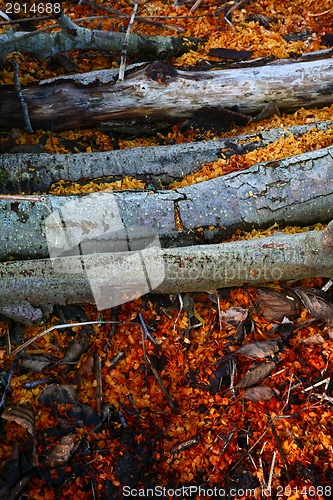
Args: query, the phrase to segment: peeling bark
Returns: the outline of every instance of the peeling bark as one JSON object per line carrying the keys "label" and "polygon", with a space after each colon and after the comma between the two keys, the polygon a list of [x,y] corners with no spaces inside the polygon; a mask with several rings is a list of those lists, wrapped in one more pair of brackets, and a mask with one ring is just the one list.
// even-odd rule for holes
{"label": "peeling bark", "polygon": [[[193,244],[218,242],[224,237],[228,237],[237,229],[250,230],[255,227],[267,227],[275,223],[282,225],[306,225],[331,220],[333,216],[333,147],[331,147],[277,161],[262,163],[245,170],[173,191],[125,191],[111,192],[116,202],[122,221],[126,228],[154,229],[160,238],[162,247],[185,246]],[[0,229],[2,236],[0,243],[0,259],[17,258],[41,258],[49,256],[45,235],[44,222],[51,212],[61,210],[68,202],[83,199],[77,196],[57,196],[47,195],[43,201],[24,201],[0,199]],[[80,206],[80,216],[89,226],[95,226],[96,222],[96,192],[94,196],[88,196],[84,208]],[[101,191],[98,196],[109,196],[108,191]]]}
{"label": "peeling bark", "polygon": [[[106,70],[45,81],[25,87],[22,92],[29,109],[30,120],[33,128],[50,128],[52,123],[53,130],[72,129],[84,125],[90,127],[103,123],[112,129],[114,122],[127,121],[141,124],[154,123],[162,120],[171,122],[195,116],[203,109],[211,109],[224,120],[226,108],[237,107],[238,111],[246,115],[257,115],[272,100],[280,110],[290,112],[305,107],[318,107],[333,104],[333,59],[325,59],[307,62],[293,62],[273,63],[263,66],[200,72],[179,71],[158,61],[139,69],[129,67],[124,81],[117,82],[118,71]],[[12,89],[4,88],[0,95],[0,131],[23,125],[21,110],[15,93]]]}
{"label": "peeling bark", "polygon": [[[231,138],[193,143],[164,146],[141,147],[94,153],[62,154],[27,154],[12,153],[0,155],[0,188],[2,193],[29,192],[46,192],[51,184],[60,180],[77,181],[81,179],[94,179],[107,176],[113,176],[117,179],[126,176],[133,176],[145,180],[154,186],[161,187],[161,183],[165,186],[198,169],[203,163],[217,161],[223,152],[224,156],[228,157],[234,154],[240,155],[258,148],[264,147],[278,139],[288,135],[284,129],[280,128]],[[314,124],[290,127],[286,128],[297,138],[312,129],[327,130],[333,122],[320,122]]]}

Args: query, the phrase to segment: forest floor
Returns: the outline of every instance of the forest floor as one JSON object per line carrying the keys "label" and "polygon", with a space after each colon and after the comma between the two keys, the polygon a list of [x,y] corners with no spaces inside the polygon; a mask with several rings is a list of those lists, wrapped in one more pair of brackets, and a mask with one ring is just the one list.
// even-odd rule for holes
{"label": "forest floor", "polygon": [[[0,324],[0,390],[2,417],[0,424],[0,498],[59,499],[102,499],[140,496],[150,498],[249,498],[330,499],[333,494],[332,416],[333,364],[332,297],[325,278],[316,278],[295,282],[258,287],[240,287],[195,294],[149,295],[102,312],[90,305],[58,307],[39,324],[26,327],[2,317]],[[209,55],[210,49],[219,48],[252,51],[251,58],[288,58],[329,47],[333,42],[333,7],[329,0],[283,2],[275,0],[232,2],[205,0],[194,10],[194,1],[140,1],[137,14],[154,23],[135,22],[131,32],[155,35],[178,35],[204,38],[198,49],[168,62],[178,68],[187,69],[227,64],[223,59]],[[320,109],[304,109],[240,126],[232,123],[210,128],[208,122],[181,122],[149,137],[124,137],[94,129],[62,131],[38,130],[30,135],[20,129],[7,152],[76,153],[173,144],[235,136],[275,128],[331,121],[333,106]],[[315,129],[300,138],[291,136],[245,155],[206,164],[171,188],[202,181],[270,159],[278,159],[332,145],[333,125],[324,132]],[[105,0],[95,4],[62,2],[63,11],[73,19],[88,18],[81,26],[125,32],[134,2]],[[28,54],[10,54],[19,62],[21,86],[66,73],[52,61],[39,61]],[[68,55],[80,72],[119,67],[118,54],[74,51]],[[49,194],[87,193],[97,189],[121,189],[146,188],[133,178],[97,186],[92,182],[59,183],[50,187]],[[291,233],[311,228],[273,228],[267,231],[235,234],[232,239],[260,237],[281,229]],[[7,61],[0,76],[0,84],[13,84],[12,65]],[[31,29],[53,28],[56,20],[30,21]],[[14,349],[40,334],[26,349],[13,356]],[[26,31],[27,23],[11,25],[14,30]],[[0,139],[4,145],[8,134],[2,133]],[[0,22],[1,31],[10,27]],[[21,11],[17,18],[29,17]],[[129,64],[137,61],[128,57]]]}

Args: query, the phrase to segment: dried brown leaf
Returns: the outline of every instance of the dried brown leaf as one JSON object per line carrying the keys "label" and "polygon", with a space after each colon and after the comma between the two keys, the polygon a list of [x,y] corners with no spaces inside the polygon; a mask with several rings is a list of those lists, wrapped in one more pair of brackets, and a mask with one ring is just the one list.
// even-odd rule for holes
{"label": "dried brown leaf", "polygon": [[238,388],[243,388],[248,387],[254,385],[264,379],[276,366],[274,362],[266,362],[268,363],[263,363],[252,368],[247,372],[243,378],[235,387]]}
{"label": "dried brown leaf", "polygon": [[239,50],[224,48],[211,48],[207,54],[214,57],[218,57],[226,59],[241,60],[245,60],[249,58],[250,58],[254,51]]}
{"label": "dried brown leaf", "polygon": [[260,289],[258,292],[258,299],[259,305],[265,318],[270,321],[282,321],[284,317],[293,318],[298,316],[298,312],[302,307],[301,302],[296,293],[290,290],[286,291],[284,290],[279,292],[269,289]]}
{"label": "dried brown leaf", "polygon": [[23,357],[21,361],[21,368],[22,368],[36,372],[42,372],[46,366],[50,365],[50,360],[45,357],[38,356],[35,357],[31,356]]}
{"label": "dried brown leaf", "polygon": [[235,306],[228,309],[228,310],[221,314],[221,318],[229,325],[233,326],[237,326],[242,322],[243,322],[247,319],[248,315],[248,309],[246,309],[239,307]]}
{"label": "dried brown leaf", "polygon": [[295,291],[304,305],[308,312],[316,319],[320,320],[324,320],[328,325],[333,326],[333,309],[325,293],[320,290],[308,289],[304,289],[296,288]]}
{"label": "dried brown leaf", "polygon": [[254,402],[259,401],[267,401],[272,399],[275,395],[276,394],[274,390],[268,387],[260,386],[262,387],[253,387],[246,389],[242,395],[241,394],[241,399],[246,399]]}
{"label": "dried brown leaf", "polygon": [[321,334],[315,334],[313,335],[308,337],[302,341],[303,344],[314,345],[319,345],[324,343],[325,341]]}
{"label": "dried brown leaf", "polygon": [[27,429],[27,430],[31,435],[35,435],[35,417],[33,409],[30,405],[12,405],[6,408],[5,408],[1,416],[6,420],[15,422],[19,425]]}
{"label": "dried brown leaf", "polygon": [[252,359],[262,358],[275,354],[279,349],[278,342],[273,340],[268,340],[266,341],[260,341],[252,342],[240,347],[237,351],[237,354],[241,354]]}
{"label": "dried brown leaf", "polygon": [[94,360],[93,355],[89,355],[76,372],[72,382],[75,385],[79,385],[81,382],[83,374],[84,375],[91,373],[93,370],[94,364]]}
{"label": "dried brown leaf", "polygon": [[54,445],[51,449],[47,450],[47,452],[43,452],[43,454],[49,461],[53,462],[57,462],[58,464],[67,462],[73,450],[75,445],[74,436],[69,434],[61,438],[60,442]]}
{"label": "dried brown leaf", "polygon": [[69,344],[61,361],[63,363],[68,363],[74,362],[79,360],[82,354],[83,354],[88,351],[89,345],[89,341],[87,337],[88,336],[83,336],[80,340],[79,342],[75,339],[69,343]]}
{"label": "dried brown leaf", "polygon": [[72,385],[62,385],[54,383],[44,388],[40,394],[39,393],[38,399],[41,403],[47,406],[51,406],[55,403],[64,404],[75,404],[77,397],[76,388]]}
{"label": "dried brown leaf", "polygon": [[327,332],[330,339],[331,340],[333,340],[333,327],[329,326]]}

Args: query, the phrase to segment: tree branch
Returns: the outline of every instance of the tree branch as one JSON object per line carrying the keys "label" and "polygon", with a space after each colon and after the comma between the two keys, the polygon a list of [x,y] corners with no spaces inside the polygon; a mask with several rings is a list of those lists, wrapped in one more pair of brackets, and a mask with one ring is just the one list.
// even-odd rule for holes
{"label": "tree branch", "polygon": [[[333,220],[324,231],[313,231],[293,235],[277,234],[272,237],[214,245],[167,249],[162,250],[165,277],[162,283],[152,290],[155,293],[174,293],[200,291],[211,291],[218,288],[287,280],[298,280],[311,277],[331,277],[333,273]],[[41,311],[36,312],[35,307],[45,307],[49,310],[56,304],[95,303],[85,271],[78,271],[76,257],[69,257],[60,260],[65,263],[66,272],[54,269],[52,261],[48,259],[0,263],[0,281],[2,289],[0,300],[0,311],[8,316],[28,323],[42,315]],[[124,260],[128,254],[120,253],[98,254],[85,256],[85,269],[104,268],[104,278],[110,284],[117,283],[114,288],[126,292],[126,285],[132,289],[138,286],[135,282],[136,276],[140,276],[140,269],[136,269],[132,266],[129,281],[124,270]],[[152,253],[146,261],[146,275],[154,282],[154,273],[161,272],[160,255]],[[68,269],[76,269],[72,274]]]}
{"label": "tree branch", "polygon": [[[47,80],[24,88],[23,93],[29,108],[31,123],[34,128],[48,128],[52,121],[54,130],[70,129],[82,126],[103,126],[113,130],[116,123],[127,121],[139,124],[155,123],[163,120],[170,123],[182,119],[197,116],[204,110],[214,113],[215,118],[225,119],[225,110],[236,106],[239,112],[248,115],[258,115],[271,100],[279,109],[289,112],[304,107],[317,107],[333,104],[332,82],[333,78],[333,68],[332,59],[303,62],[281,62],[262,66],[199,72],[181,71],[160,62],[155,62],[149,65],[135,65],[128,68],[124,81],[118,82],[118,70],[105,70]],[[6,130],[22,122],[20,105],[13,90],[5,86],[0,95],[0,105],[3,111],[0,117],[0,130]],[[153,51],[165,52],[163,58],[168,52],[168,39],[164,38],[160,45],[149,44]],[[141,42],[140,36],[137,40],[136,49],[141,50],[139,46]],[[111,37],[119,34],[111,33]]]}
{"label": "tree branch", "polygon": [[[12,153],[0,155],[0,189],[3,194],[9,194],[17,192],[47,192],[51,185],[63,179],[67,181],[75,182],[81,179],[93,179],[112,176],[115,181],[125,176],[131,176],[142,179],[157,189],[165,187],[189,174],[198,170],[203,163],[214,162],[220,158],[222,153],[228,158],[235,154],[241,155],[259,148],[264,147],[277,140],[288,135],[287,130],[297,138],[314,129],[326,131],[333,123],[328,121],[304,125],[274,129],[223,139],[165,146],[154,146],[129,148],[104,152],[65,154],[52,154]],[[4,145],[3,152],[10,150],[11,144]]]}
{"label": "tree branch", "polygon": [[[43,31],[38,31],[30,33],[20,32],[16,32],[10,29],[0,35],[0,51],[2,56],[14,51],[19,52],[23,51],[32,54],[37,54],[40,59],[46,58],[60,52],[67,52],[71,50],[106,50],[113,52],[120,53],[125,40],[125,33],[113,32],[102,30],[92,30],[79,26],[61,11],[57,21],[62,28],[62,32],[47,33]],[[202,39],[175,37],[152,36],[132,34],[129,38],[127,51],[128,55],[138,55],[146,59],[164,59],[172,56],[179,55],[197,47],[198,43],[203,41]]]}

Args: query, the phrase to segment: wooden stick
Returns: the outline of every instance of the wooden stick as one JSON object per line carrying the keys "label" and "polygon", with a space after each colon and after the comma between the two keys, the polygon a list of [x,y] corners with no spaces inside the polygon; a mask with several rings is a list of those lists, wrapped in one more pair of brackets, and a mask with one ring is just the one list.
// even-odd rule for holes
{"label": "wooden stick", "polygon": [[126,33],[125,39],[122,47],[121,54],[121,61],[119,71],[118,81],[123,81],[124,79],[125,70],[126,64],[127,50],[131,29],[134,23],[135,17],[138,7],[139,0],[135,0],[131,17],[128,26]]}
{"label": "wooden stick", "polygon": [[21,106],[23,116],[25,125],[25,129],[28,134],[32,134],[33,132],[29,116],[28,106],[22,93],[21,87],[18,74],[19,68],[17,61],[13,58],[11,62],[13,68],[14,76],[14,87]]}

